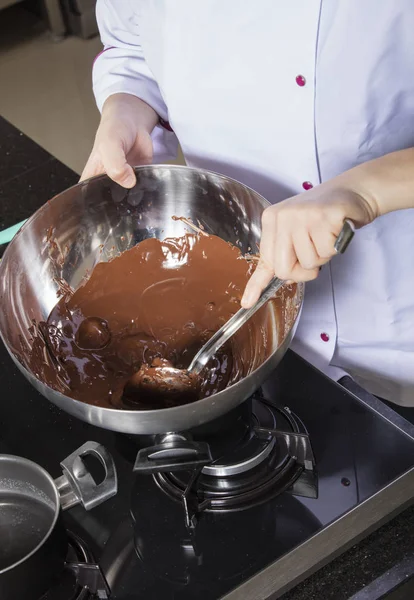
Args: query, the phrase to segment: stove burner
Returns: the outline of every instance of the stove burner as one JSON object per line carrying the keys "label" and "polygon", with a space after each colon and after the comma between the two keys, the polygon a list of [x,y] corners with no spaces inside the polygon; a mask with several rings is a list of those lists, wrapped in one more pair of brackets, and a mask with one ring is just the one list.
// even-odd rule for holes
{"label": "stove burner", "polygon": [[91,600],[96,597],[102,600],[108,599],[108,589],[101,573],[100,568],[96,565],[92,555],[84,542],[72,532],[67,531],[69,542],[68,552],[64,571],[60,578],[46,594],[42,596],[41,600]]}
{"label": "stove burner", "polygon": [[[79,585],[75,573],[69,568],[65,567],[63,574],[51,589],[43,596],[41,600],[88,600],[93,597],[89,590]],[[76,563],[80,562],[87,563],[92,563],[93,561],[89,551],[86,545],[79,537],[67,530],[69,541],[68,553],[66,560],[69,563]]]}
{"label": "stove burner", "polygon": [[313,455],[306,429],[299,419],[288,409],[277,408],[262,399],[253,401],[253,413],[252,426],[247,432],[243,440],[223,456],[216,459],[210,464],[191,471],[155,472],[154,478],[159,488],[176,501],[183,503],[188,527],[195,527],[196,515],[202,512],[230,512],[250,508],[271,499],[285,491],[310,497],[317,497],[317,486]]}
{"label": "stove burner", "polygon": [[271,430],[277,429],[276,420],[274,412],[266,404],[255,402],[253,407],[252,422],[251,428],[246,434],[244,438],[239,445],[234,448],[223,457],[206,466],[202,470],[202,474],[218,477],[225,477],[239,474],[251,470],[263,462],[271,453],[274,448],[276,441],[272,435],[258,435],[255,430],[259,427],[265,427]]}
{"label": "stove burner", "polygon": [[257,466],[269,456],[273,449],[275,444],[275,439],[273,438],[263,445],[263,449],[253,456],[245,460],[238,463],[228,465],[222,464],[213,464],[203,467],[202,472],[204,474],[220,477],[224,477],[234,475],[245,472]]}

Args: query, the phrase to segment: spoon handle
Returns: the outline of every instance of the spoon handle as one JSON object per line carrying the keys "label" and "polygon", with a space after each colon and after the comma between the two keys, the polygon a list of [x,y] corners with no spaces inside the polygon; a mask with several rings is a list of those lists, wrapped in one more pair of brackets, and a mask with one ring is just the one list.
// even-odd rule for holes
{"label": "spoon handle", "polygon": [[334,245],[334,248],[337,253],[343,254],[354,236],[355,232],[355,226],[350,219],[345,219],[343,226],[338,236]]}
{"label": "spoon handle", "polygon": [[263,291],[259,299],[251,308],[247,309],[241,308],[215,333],[194,357],[188,369],[190,371],[198,375],[210,359],[224,343],[238,331],[246,322],[253,315],[284,285],[284,281],[275,276]]}
{"label": "spoon handle", "polygon": [[6,229],[2,231],[0,231],[0,245],[9,243],[24,224],[27,221],[22,221],[17,224]]}
{"label": "spoon handle", "polygon": [[[187,371],[199,374],[208,362],[226,341],[236,333],[268,300],[272,298],[285,283],[285,281],[278,278],[274,277],[262,292],[257,302],[249,309],[239,309],[207,342],[194,357]],[[337,253],[344,253],[354,235],[355,229],[354,224],[348,219],[346,219],[334,246]]]}

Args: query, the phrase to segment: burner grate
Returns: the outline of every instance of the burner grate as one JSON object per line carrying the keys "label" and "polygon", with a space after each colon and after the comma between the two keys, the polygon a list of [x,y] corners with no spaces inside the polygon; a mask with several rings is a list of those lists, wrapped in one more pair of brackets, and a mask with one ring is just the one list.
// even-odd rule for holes
{"label": "burner grate", "polygon": [[86,544],[78,536],[68,530],[67,532],[69,543],[67,558],[64,571],[59,579],[51,589],[43,596],[41,600],[91,600],[96,597],[100,600],[107,600],[109,597],[109,589],[99,567],[95,562],[93,557]]}
{"label": "burner grate", "polygon": [[314,458],[309,438],[303,424],[288,408],[280,409],[264,401],[257,401],[254,406],[254,425],[248,439],[239,447],[229,454],[216,460],[212,464],[190,471],[159,472],[153,475],[158,487],[176,501],[183,504],[187,527],[195,527],[198,515],[203,512],[229,512],[242,510],[256,506],[271,499],[284,492],[315,498],[317,494],[317,481]]}

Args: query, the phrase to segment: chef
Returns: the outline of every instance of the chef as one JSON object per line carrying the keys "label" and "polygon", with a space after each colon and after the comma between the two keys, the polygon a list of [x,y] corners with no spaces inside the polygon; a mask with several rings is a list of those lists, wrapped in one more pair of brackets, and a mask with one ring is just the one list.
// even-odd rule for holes
{"label": "chef", "polygon": [[[412,0],[267,0],[97,0],[97,17],[104,48],[93,67],[93,87],[102,116],[93,149],[82,178],[105,172],[124,187],[133,187],[136,178],[130,165],[155,160],[160,163],[175,156],[179,139],[187,164],[220,172],[251,186],[275,205],[264,212],[260,265],[246,290],[242,303],[249,307],[273,274],[289,279],[309,281],[301,319],[292,348],[338,381],[346,372],[374,394],[404,406],[414,405],[414,209],[414,136],[414,5]],[[361,227],[345,254],[328,263],[334,253],[333,244],[345,217]]]}

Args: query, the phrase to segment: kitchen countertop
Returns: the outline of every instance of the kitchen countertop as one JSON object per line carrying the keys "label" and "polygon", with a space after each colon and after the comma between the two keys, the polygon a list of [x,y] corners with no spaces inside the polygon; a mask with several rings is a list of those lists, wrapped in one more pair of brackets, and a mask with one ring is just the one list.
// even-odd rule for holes
{"label": "kitchen countertop", "polygon": [[0,116],[0,229],[6,228],[28,217],[39,208],[42,204],[62,190],[76,183],[79,178],[74,172],[57,160],[5,120]]}
{"label": "kitchen countertop", "polygon": [[[414,578],[410,579],[414,571],[414,506],[412,506],[341,556],[321,569],[301,584],[283,596],[283,600],[365,600],[379,600],[379,598],[406,599],[414,597]],[[76,183],[79,177],[6,121],[0,117],[0,229],[6,228],[28,217],[46,201],[64,189]],[[405,586],[394,590],[390,595],[384,595],[385,589],[390,586],[390,581],[405,581]],[[21,376],[10,360],[10,377]],[[0,246],[0,256],[5,248]]]}

